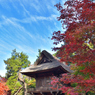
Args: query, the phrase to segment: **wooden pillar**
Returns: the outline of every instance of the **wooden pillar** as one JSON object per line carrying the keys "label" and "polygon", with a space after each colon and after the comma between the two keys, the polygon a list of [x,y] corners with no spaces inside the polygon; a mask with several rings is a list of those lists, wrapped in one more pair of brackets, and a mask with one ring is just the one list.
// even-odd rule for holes
{"label": "wooden pillar", "polygon": [[50,91],[52,95],[55,95],[55,93],[51,91]]}
{"label": "wooden pillar", "polygon": [[42,95],[44,95],[44,93],[42,92],[39,93]]}
{"label": "wooden pillar", "polygon": [[31,92],[32,95],[35,95],[33,94],[35,93]]}

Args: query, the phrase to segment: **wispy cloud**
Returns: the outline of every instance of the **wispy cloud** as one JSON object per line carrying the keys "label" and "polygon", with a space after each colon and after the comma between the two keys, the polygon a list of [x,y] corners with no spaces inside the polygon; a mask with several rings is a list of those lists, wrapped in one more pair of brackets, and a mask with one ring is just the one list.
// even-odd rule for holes
{"label": "wispy cloud", "polygon": [[52,15],[48,17],[40,16],[39,16],[34,17],[38,20],[55,20],[57,16],[58,15]]}
{"label": "wispy cloud", "polygon": [[11,17],[10,20],[12,20],[18,22],[25,23],[29,23],[41,21],[51,21],[56,20],[57,16],[57,15],[52,14],[52,15],[47,17],[43,16],[36,16],[36,15],[25,18],[21,20],[22,19],[19,19]]}
{"label": "wispy cloud", "polygon": [[[14,28],[15,29],[15,32],[14,33],[16,34],[17,38],[22,39],[22,40],[27,41],[27,39],[25,38],[25,36],[29,36],[30,38],[34,40],[37,40],[35,39],[35,36],[26,30],[21,24],[18,23],[24,20],[19,20],[15,18],[7,18],[8,17],[2,16],[3,17],[3,21],[1,22],[0,23],[3,27],[4,25],[10,25],[13,26],[12,28]],[[43,16],[40,16],[40,17],[39,16],[36,16],[34,17],[38,21],[38,20],[47,20],[48,21],[48,20],[51,21],[51,20],[54,20],[56,16],[56,15],[51,15],[50,17],[43,17]],[[43,38],[36,35],[36,38],[41,38],[42,40]],[[10,31],[8,31],[4,28],[4,31],[6,30],[7,32],[10,33]],[[24,36],[24,35],[26,35]],[[30,18],[31,19],[31,18]],[[11,31],[12,31],[12,30]],[[13,33],[13,32],[12,32]],[[9,36],[10,37],[10,36]],[[5,38],[6,39],[6,38]],[[17,40],[18,40],[18,39]],[[43,41],[44,41],[44,40]]]}
{"label": "wispy cloud", "polygon": [[[1,17],[3,17],[3,21],[1,22],[0,23],[2,26],[5,25],[9,25],[14,26],[11,28],[15,28],[17,31],[16,30],[17,36],[18,34],[21,38],[21,36],[24,38],[22,39],[26,39],[24,37],[25,36],[20,35],[20,33],[23,34],[23,32],[32,38],[34,37],[22,26],[18,23],[16,22],[19,21],[18,19],[14,18],[8,18],[4,16]],[[19,33],[19,31],[20,31],[20,32]]]}
{"label": "wispy cloud", "polygon": [[21,2],[22,1],[19,1],[21,6],[23,7],[25,15],[28,14],[30,17],[31,15],[29,12]]}
{"label": "wispy cloud", "polygon": [[32,53],[35,54],[35,50],[34,52],[33,47],[27,46],[23,44],[24,45],[21,45],[15,44],[16,48],[20,51],[24,51],[25,53],[32,54]]}
{"label": "wispy cloud", "polygon": [[34,7],[35,10],[40,13],[41,11],[40,10],[40,6],[37,6],[37,4],[32,3],[30,4],[33,8]]}
{"label": "wispy cloud", "polygon": [[[4,35],[4,38],[2,35],[2,39],[4,40],[1,40],[2,44],[0,44],[1,47],[6,49],[10,51],[12,50],[10,49],[16,48],[20,50],[25,52],[30,53],[30,52],[33,53],[34,49],[29,46],[23,45],[28,42],[29,37],[32,39],[29,39],[35,42],[35,43],[39,42],[41,45],[41,42],[46,43],[47,39],[46,41],[47,37],[43,37],[39,34],[35,33],[37,34],[35,35],[29,32],[22,26],[16,21],[11,18],[8,18],[4,16],[1,17],[3,17],[3,21],[1,23],[2,27],[4,28],[2,29],[8,33],[7,39]],[[15,31],[12,30],[8,31],[3,27],[4,26],[9,26],[10,24],[12,28],[16,30]],[[36,19],[42,20],[46,20],[50,19],[51,21],[51,18],[36,17]],[[17,34],[15,36],[17,37],[12,37],[12,35],[10,37],[10,33],[11,34]],[[20,45],[18,45],[19,42]],[[54,17],[53,15],[52,18]],[[14,31],[13,32],[12,32],[10,31]],[[9,37],[9,41],[8,39]],[[22,42],[23,40],[23,44]],[[5,42],[6,41],[8,42]]]}

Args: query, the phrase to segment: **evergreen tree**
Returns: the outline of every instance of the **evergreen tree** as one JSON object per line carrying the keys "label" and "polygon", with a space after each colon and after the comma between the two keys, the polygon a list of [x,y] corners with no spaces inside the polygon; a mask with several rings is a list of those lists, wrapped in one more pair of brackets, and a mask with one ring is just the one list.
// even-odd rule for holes
{"label": "evergreen tree", "polygon": [[[25,80],[21,74],[20,71],[24,68],[28,67],[30,65],[30,61],[28,60],[28,56],[22,52],[20,53],[16,52],[16,50],[15,48],[12,52],[11,57],[6,60],[4,60],[4,62],[6,65],[6,71],[7,69],[6,78],[8,79],[7,82],[8,85],[10,90],[11,90],[12,95],[18,95],[14,93],[16,93],[20,92],[22,88],[25,88],[25,84],[24,86],[25,82],[24,83]],[[24,95],[26,95],[25,93]]]}
{"label": "evergreen tree", "polygon": [[38,59],[41,54],[42,50],[41,52],[41,49],[38,49],[38,53],[37,58]]}

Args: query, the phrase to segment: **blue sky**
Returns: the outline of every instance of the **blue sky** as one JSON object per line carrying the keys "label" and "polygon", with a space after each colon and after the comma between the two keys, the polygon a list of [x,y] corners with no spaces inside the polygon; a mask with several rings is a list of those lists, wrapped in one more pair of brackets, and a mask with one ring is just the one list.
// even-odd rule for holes
{"label": "blue sky", "polygon": [[22,52],[22,51],[28,55],[32,65],[34,61],[35,61],[37,57],[36,57],[38,53],[38,49],[45,50],[49,51],[50,53],[54,53],[51,48],[54,46],[53,43],[49,37],[51,38],[52,36],[53,31],[62,30],[61,25],[61,23],[55,18],[59,16],[59,13],[54,5],[59,2],[59,1],[64,3],[66,1],[64,0],[0,0],[0,75],[4,76],[5,72],[5,67],[6,67],[3,61],[4,60],[6,60],[11,57],[11,53],[14,48],[15,50],[16,48],[17,52]]}

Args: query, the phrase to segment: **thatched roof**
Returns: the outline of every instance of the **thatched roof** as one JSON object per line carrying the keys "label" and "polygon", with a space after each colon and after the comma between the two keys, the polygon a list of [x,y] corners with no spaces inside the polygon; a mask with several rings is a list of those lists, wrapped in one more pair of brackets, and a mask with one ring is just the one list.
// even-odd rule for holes
{"label": "thatched roof", "polygon": [[[45,51],[42,51],[41,55],[38,59],[34,64],[34,65],[31,66],[26,68],[27,69],[22,70],[21,73],[27,75],[28,75],[29,72],[30,74],[42,72],[49,70],[48,71],[52,69],[56,69],[58,67],[62,69],[60,70],[63,70],[66,74],[66,72],[71,73],[72,72],[69,67],[70,66],[65,65],[65,63],[60,63],[58,59],[57,61],[57,58],[54,58],[51,54],[44,50]],[[41,64],[41,60],[45,57],[49,59],[47,60],[52,60],[50,62],[42,63]],[[40,63],[40,64],[39,65],[39,63]]]}
{"label": "thatched roof", "polygon": [[34,64],[34,65],[38,65],[41,61],[44,56],[46,56],[49,60],[54,61],[55,59],[50,53],[45,50],[44,49],[41,53],[40,57],[38,58]]}

